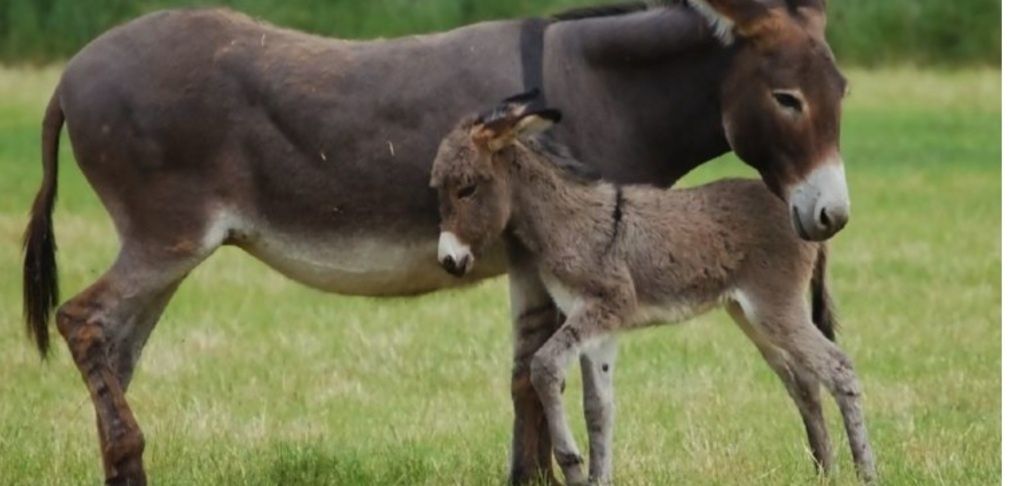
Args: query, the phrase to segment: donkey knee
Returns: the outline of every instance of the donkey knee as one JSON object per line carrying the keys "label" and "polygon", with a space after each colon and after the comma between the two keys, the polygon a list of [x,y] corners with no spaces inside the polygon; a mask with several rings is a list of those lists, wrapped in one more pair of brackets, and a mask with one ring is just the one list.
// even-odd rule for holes
{"label": "donkey knee", "polygon": [[72,300],[64,304],[57,310],[56,317],[57,328],[67,343],[73,359],[79,364],[83,364],[94,352],[96,348],[103,352],[105,347],[105,337],[101,323],[93,319],[93,309]]}

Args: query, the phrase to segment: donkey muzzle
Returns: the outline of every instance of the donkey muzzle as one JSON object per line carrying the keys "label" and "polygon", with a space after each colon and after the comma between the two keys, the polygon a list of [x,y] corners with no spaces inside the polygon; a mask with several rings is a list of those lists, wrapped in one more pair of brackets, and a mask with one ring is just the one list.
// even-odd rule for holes
{"label": "donkey muzzle", "polygon": [[443,231],[440,235],[438,246],[438,260],[444,269],[453,276],[461,277],[467,274],[473,267],[474,258],[469,246],[460,241],[458,237],[453,233],[448,231]]}
{"label": "donkey muzzle", "polygon": [[836,158],[822,164],[814,170],[803,180],[790,188],[788,200],[793,227],[802,238],[809,241],[823,241],[833,236],[847,224],[850,214],[850,203],[844,169],[841,160]]}

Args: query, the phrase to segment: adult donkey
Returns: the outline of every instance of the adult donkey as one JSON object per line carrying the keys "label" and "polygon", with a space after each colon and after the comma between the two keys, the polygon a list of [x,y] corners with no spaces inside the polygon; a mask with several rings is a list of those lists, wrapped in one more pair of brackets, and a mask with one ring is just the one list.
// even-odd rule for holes
{"label": "adult donkey", "polygon": [[61,306],[55,318],[94,402],[107,482],[144,484],[142,433],[124,397],[137,359],[160,314],[187,273],[223,244],[236,245],[298,282],[335,293],[378,296],[418,294],[505,273],[508,260],[516,341],[512,391],[515,415],[511,478],[516,481],[551,473],[550,447],[541,406],[529,381],[529,359],[558,326],[557,313],[527,257],[504,243],[464,279],[454,280],[434,262],[439,209],[427,178],[439,140],[460,115],[531,86],[542,85],[547,98],[570,116],[558,135],[581,159],[615,181],[669,185],[696,166],[730,149],[759,171],[770,189],[790,203],[793,226],[805,239],[824,240],[840,229],[848,218],[848,197],[838,150],[840,104],[845,85],[824,40],[824,6],[821,0],[709,0],[650,7],[639,5],[577,12],[553,18],[482,23],[439,34],[366,42],[325,39],[267,25],[227,10],[185,10],[154,13],[111,30],[82,49],[68,64],[46,110],[42,134],[44,176],[25,238],[24,299],[27,325],[43,355],[48,349],[48,320],[58,298],[51,215],[56,192],[58,139],[65,121],[79,166],[111,215],[123,246],[115,262],[99,280]]}

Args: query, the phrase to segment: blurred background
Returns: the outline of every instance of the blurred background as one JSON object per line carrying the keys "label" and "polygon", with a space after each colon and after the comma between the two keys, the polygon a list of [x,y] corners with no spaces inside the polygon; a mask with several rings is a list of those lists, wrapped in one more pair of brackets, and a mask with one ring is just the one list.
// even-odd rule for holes
{"label": "blurred background", "polygon": [[[868,424],[884,484],[996,484],[1000,482],[1001,240],[1001,138],[1000,3],[996,0],[830,0],[828,36],[853,90],[844,102],[842,143],[853,204],[852,221],[832,242],[831,281],[841,317],[840,343],[854,358],[863,383]],[[144,460],[153,483],[162,485],[503,484],[511,426],[510,377],[512,335],[505,278],[493,279],[472,288],[409,299],[367,299],[324,294],[291,282],[234,247],[223,247],[184,282],[147,344],[128,397],[148,441]],[[0,0],[0,276],[0,404],[0,484],[99,484],[102,476],[91,401],[60,337],[54,332],[54,354],[41,363],[21,323],[21,236],[41,175],[39,144],[41,116],[67,59],[106,28],[152,10],[179,5],[224,4],[283,26],[343,37],[369,38],[441,30],[484,19],[549,14],[566,8],[597,4],[596,0]],[[614,442],[617,484],[781,485],[813,483],[803,427],[780,382],[729,318],[718,312],[688,323],[631,333],[623,339],[616,374],[618,410]],[[59,194],[54,220],[63,297],[72,296],[100,276],[114,258],[118,244],[107,213],[76,166],[66,135],[60,155]],[[824,402],[839,465],[824,484],[856,485],[838,412],[827,395]],[[730,153],[691,172],[679,185],[692,185],[727,176],[756,176]],[[579,373],[571,372],[566,401],[579,442],[583,445]]]}
{"label": "blurred background", "polygon": [[[278,24],[319,34],[355,38],[391,36],[440,30],[475,21],[515,16],[547,14],[568,7],[606,3],[583,0],[296,0],[282,2],[264,0],[0,0],[0,61],[37,63],[67,58],[92,38],[112,26],[147,12],[168,7],[199,5],[226,5]],[[829,39],[838,57],[846,64],[879,65],[898,62],[924,64],[959,65],[1000,64],[1000,4],[998,0],[829,0]]]}

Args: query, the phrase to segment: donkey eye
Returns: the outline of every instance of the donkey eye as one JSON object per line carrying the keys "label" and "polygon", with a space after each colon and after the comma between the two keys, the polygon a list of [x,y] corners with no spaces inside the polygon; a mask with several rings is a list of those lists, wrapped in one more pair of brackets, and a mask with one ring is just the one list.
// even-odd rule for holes
{"label": "donkey eye", "polygon": [[803,103],[797,95],[786,91],[774,91],[772,94],[776,101],[781,107],[800,112],[803,108]]}
{"label": "donkey eye", "polygon": [[466,198],[471,196],[475,193],[477,186],[475,185],[469,185],[460,189],[456,194],[457,198],[461,199]]}

